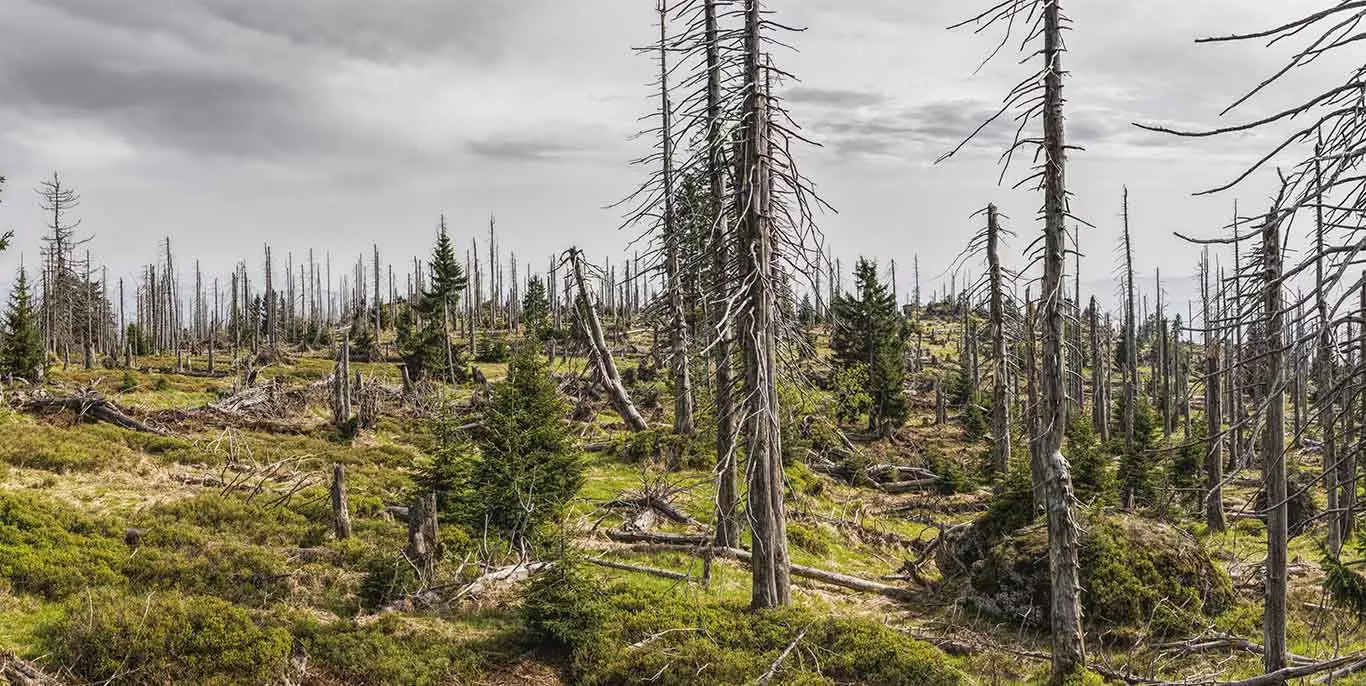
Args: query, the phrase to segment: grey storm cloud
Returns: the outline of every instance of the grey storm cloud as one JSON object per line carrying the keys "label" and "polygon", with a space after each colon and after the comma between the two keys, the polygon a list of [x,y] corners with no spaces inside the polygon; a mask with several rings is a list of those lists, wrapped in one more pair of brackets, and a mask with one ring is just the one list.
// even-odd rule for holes
{"label": "grey storm cloud", "polygon": [[546,161],[586,155],[595,149],[588,144],[564,140],[549,131],[539,135],[516,132],[505,132],[498,134],[493,134],[467,142],[466,149],[478,156],[495,160],[512,161]]}

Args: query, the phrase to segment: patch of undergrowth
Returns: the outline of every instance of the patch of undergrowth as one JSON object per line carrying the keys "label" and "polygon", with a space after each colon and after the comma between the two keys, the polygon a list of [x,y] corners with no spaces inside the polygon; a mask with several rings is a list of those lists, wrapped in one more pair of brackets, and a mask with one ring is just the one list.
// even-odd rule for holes
{"label": "patch of undergrowth", "polygon": [[537,644],[566,656],[572,683],[594,686],[717,684],[750,684],[764,674],[788,645],[794,648],[780,665],[774,682],[807,686],[855,683],[877,686],[960,684],[966,680],[936,649],[869,620],[837,617],[797,608],[752,613],[742,605],[678,591],[639,587],[623,583],[604,587],[600,580],[578,565],[564,563],[535,579],[526,592],[523,608],[525,620]]}
{"label": "patch of undergrowth", "polygon": [[89,681],[141,684],[189,683],[208,684],[279,683],[284,676],[293,639],[286,629],[260,627],[248,612],[222,599],[173,592],[127,595],[119,591],[101,590],[73,597],[65,604],[63,614],[38,629],[38,638],[49,662]]}
{"label": "patch of undergrowth", "polygon": [[163,525],[177,523],[201,528],[211,532],[233,535],[259,545],[290,545],[307,547],[320,541],[326,526],[321,520],[312,520],[286,507],[268,507],[258,502],[248,502],[245,498],[215,494],[205,494],[199,496],[156,506],[152,510],[148,528],[155,529],[159,522]]}
{"label": "patch of undergrowth", "polygon": [[415,626],[396,615],[391,614],[364,625],[349,621],[324,625],[310,619],[301,620],[294,625],[294,635],[308,653],[313,668],[347,684],[397,686],[435,686],[454,683],[475,683],[484,673],[483,646],[477,641],[464,641],[435,633],[427,627]]}
{"label": "patch of undergrowth", "polygon": [[51,600],[61,599],[88,587],[118,584],[121,580],[118,568],[126,554],[106,525],[41,495],[19,492],[0,492],[0,579],[16,592],[36,595]]}
{"label": "patch of undergrowth", "polygon": [[96,471],[132,462],[137,457],[122,439],[123,430],[106,425],[79,425],[71,427],[59,427],[11,413],[0,413],[0,461],[14,466],[40,469],[59,473]]}

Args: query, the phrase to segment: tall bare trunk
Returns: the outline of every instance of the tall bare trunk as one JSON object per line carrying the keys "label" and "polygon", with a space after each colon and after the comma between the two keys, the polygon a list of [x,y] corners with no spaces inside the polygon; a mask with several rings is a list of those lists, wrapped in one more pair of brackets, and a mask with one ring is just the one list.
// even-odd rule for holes
{"label": "tall bare trunk", "polygon": [[790,573],[783,498],[784,482],[781,454],[775,354],[778,314],[774,289],[774,217],[772,211],[773,173],[769,151],[769,95],[764,87],[761,0],[745,0],[743,140],[739,179],[743,213],[740,217],[740,282],[747,291],[738,326],[743,363],[748,468],[748,515],[753,527],[752,606],[757,609],[790,605]]}
{"label": "tall bare trunk", "polygon": [[993,438],[992,461],[994,469],[999,476],[1003,477],[1008,472],[1011,455],[1011,437],[1008,393],[1007,389],[1009,368],[1006,345],[1003,284],[999,254],[999,219],[996,206],[992,203],[988,208],[987,252],[989,275],[989,309],[993,362],[992,427]]}
{"label": "tall bare trunk", "polygon": [[705,0],[704,11],[708,87],[707,94],[708,146],[707,169],[713,222],[712,245],[711,297],[716,304],[711,308],[713,315],[713,355],[715,371],[715,407],[716,419],[715,442],[717,465],[717,478],[715,542],[719,547],[739,547],[740,522],[738,508],[740,498],[735,443],[736,421],[734,408],[731,340],[724,304],[729,298],[731,272],[729,262],[731,232],[725,184],[724,134],[722,130],[720,42],[716,0]]}
{"label": "tall bare trunk", "polygon": [[1134,430],[1138,383],[1138,361],[1135,313],[1135,292],[1132,244],[1129,224],[1128,191],[1126,186],[1123,191],[1122,213],[1123,221],[1123,246],[1125,265],[1125,316],[1123,337],[1125,356],[1122,427],[1126,450],[1132,451],[1134,442]]}
{"label": "tall bare trunk", "polygon": [[1223,474],[1223,436],[1221,403],[1222,389],[1220,380],[1221,362],[1220,344],[1216,336],[1211,316],[1208,253],[1206,251],[1201,262],[1201,284],[1203,307],[1203,325],[1206,360],[1205,373],[1206,432],[1208,439],[1208,448],[1205,456],[1206,486],[1205,509],[1207,526],[1212,531],[1223,531],[1226,527],[1222,490]]}
{"label": "tall bare trunk", "polygon": [[[672,107],[669,89],[669,43],[667,30],[668,10],[667,0],[659,0],[658,6],[660,30],[659,56],[660,70],[662,182],[664,198],[664,227],[671,322],[671,361],[674,389],[674,434],[683,437],[691,436],[694,432],[692,391],[689,364],[688,326],[684,309],[683,279],[684,275],[680,256],[683,238],[675,213],[673,155]],[[675,441],[670,448],[670,466],[675,469],[681,467],[681,455],[684,449],[680,441]]]}
{"label": "tall bare trunk", "polygon": [[1067,422],[1066,369],[1064,354],[1064,264],[1065,260],[1067,203],[1065,179],[1066,155],[1063,114],[1063,85],[1061,0],[1047,0],[1043,5],[1045,80],[1043,108],[1044,266],[1041,299],[1043,321],[1041,391],[1043,427],[1042,449],[1047,461],[1045,488],[1048,518],[1053,654],[1052,682],[1060,683],[1086,662],[1081,621],[1079,573],[1079,530],[1074,511],[1075,506],[1069,465],[1060,451]]}
{"label": "tall bare trunk", "polygon": [[1264,621],[1265,670],[1270,673],[1283,668],[1287,665],[1287,596],[1288,498],[1284,430],[1285,418],[1283,376],[1283,317],[1281,237],[1279,222],[1275,215],[1278,210],[1273,208],[1262,231],[1263,284],[1265,377],[1267,405],[1262,451],[1264,478],[1268,506],[1267,521],[1268,548],[1266,566],[1266,591]]}

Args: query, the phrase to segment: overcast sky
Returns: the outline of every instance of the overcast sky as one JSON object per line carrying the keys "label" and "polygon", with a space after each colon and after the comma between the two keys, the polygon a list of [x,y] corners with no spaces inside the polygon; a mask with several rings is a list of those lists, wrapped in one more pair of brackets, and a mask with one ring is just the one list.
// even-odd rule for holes
{"label": "overcast sky", "polygon": [[[616,230],[621,212],[604,208],[630,191],[645,172],[628,164],[647,144],[629,139],[649,107],[653,63],[630,49],[652,40],[652,0],[0,0],[0,173],[7,175],[0,224],[19,233],[16,249],[0,256],[0,273],[11,274],[22,255],[33,262],[43,222],[32,188],[55,169],[82,193],[82,229],[96,236],[89,247],[115,278],[154,258],[160,238],[171,235],[183,265],[196,258],[218,273],[244,257],[258,267],[264,242],[282,254],[324,248],[345,263],[377,241],[387,259],[400,264],[427,251],[441,212],[464,245],[496,214],[506,246],[540,266],[570,244],[616,254],[631,236]],[[991,38],[945,29],[978,4],[959,0],[772,0],[783,21],[810,29],[789,39],[801,52],[777,54],[777,62],[803,80],[787,86],[792,112],[825,147],[797,151],[804,169],[837,212],[820,219],[836,255],[897,259],[901,284],[908,283],[912,255],[919,254],[926,291],[976,227],[968,216],[993,200],[1011,217],[1017,253],[1036,233],[1037,196],[996,185],[999,142],[989,138],[955,161],[934,165],[1029,70],[1008,53],[974,76]],[[1197,35],[1261,28],[1328,4],[1326,0],[1075,0],[1066,7],[1077,27],[1069,36],[1068,136],[1088,150],[1072,154],[1073,211],[1097,226],[1082,232],[1083,281],[1110,297],[1121,185],[1129,184],[1138,266],[1147,281],[1156,267],[1175,278],[1193,273],[1198,255],[1170,232],[1210,233],[1229,220],[1234,194],[1192,199],[1191,192],[1227,180],[1266,149],[1267,138],[1247,136],[1199,145],[1133,129],[1131,121],[1214,124],[1222,107],[1276,68],[1287,52],[1251,45],[1195,46]],[[1340,75],[1325,67],[1248,106],[1244,116],[1261,115]],[[1265,182],[1254,182],[1236,194],[1248,208],[1268,200]]]}

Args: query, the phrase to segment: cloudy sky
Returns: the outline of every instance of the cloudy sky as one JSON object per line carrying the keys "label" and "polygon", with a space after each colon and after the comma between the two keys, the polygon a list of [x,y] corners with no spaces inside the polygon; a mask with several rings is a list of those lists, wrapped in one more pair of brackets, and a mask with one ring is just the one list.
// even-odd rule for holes
{"label": "cloudy sky", "polygon": [[[440,213],[466,244],[495,212],[506,245],[539,265],[573,243],[597,253],[620,250],[631,236],[617,230],[620,212],[605,207],[631,190],[644,172],[627,164],[647,145],[629,138],[650,105],[651,60],[630,50],[652,39],[652,0],[0,0],[0,173],[7,175],[0,224],[19,233],[17,249],[0,256],[0,273],[11,274],[21,256],[34,260],[43,222],[32,188],[55,170],[82,193],[82,230],[96,236],[89,246],[114,276],[132,274],[171,235],[183,264],[199,258],[208,270],[224,272],[239,258],[256,262],[266,241],[277,253],[328,250],[345,263],[377,241],[388,259],[399,264],[427,250]],[[837,255],[896,259],[903,285],[918,252],[927,289],[975,227],[968,215],[994,200],[1012,220],[1018,252],[1035,232],[1035,196],[996,185],[999,141],[990,140],[937,167],[934,163],[1027,72],[1010,54],[973,73],[993,44],[989,37],[944,30],[976,4],[957,0],[772,0],[784,22],[809,27],[777,61],[803,80],[786,86],[793,114],[824,147],[798,151],[805,170],[837,211],[820,222]],[[1211,232],[1228,220],[1235,195],[1193,199],[1190,192],[1225,181],[1266,149],[1267,138],[1255,135],[1198,144],[1135,130],[1130,121],[1213,124],[1224,105],[1276,68],[1287,52],[1253,45],[1195,46],[1194,36],[1266,27],[1330,0],[1080,0],[1068,4],[1077,29],[1069,35],[1068,134],[1077,146],[1070,173],[1075,212],[1097,226],[1082,233],[1083,280],[1108,297],[1122,185],[1129,184],[1139,269],[1179,276],[1193,272],[1198,255],[1169,232]],[[1245,116],[1263,114],[1336,77],[1329,64],[1248,107]],[[1237,192],[1247,208],[1267,202],[1267,186],[1255,181]]]}

